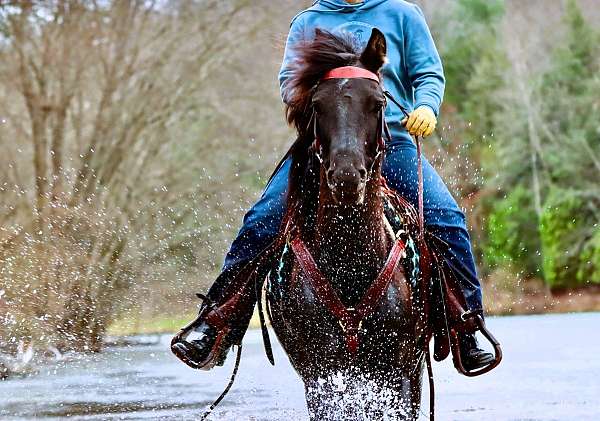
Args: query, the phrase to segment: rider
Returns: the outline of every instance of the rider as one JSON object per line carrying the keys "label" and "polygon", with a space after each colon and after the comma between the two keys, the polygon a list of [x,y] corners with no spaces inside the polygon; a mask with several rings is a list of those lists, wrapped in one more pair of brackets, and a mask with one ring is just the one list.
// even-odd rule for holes
{"label": "rider", "polygon": [[[387,40],[387,62],[381,71],[385,87],[410,113],[407,123],[402,124],[402,112],[395,104],[389,103],[385,116],[393,140],[387,145],[383,174],[390,186],[416,206],[417,200],[416,148],[410,135],[428,136],[434,131],[444,91],[445,83],[441,60],[421,10],[415,5],[403,0],[316,0],[311,7],[301,12],[292,20],[279,77],[282,98],[285,103],[290,96],[289,80],[295,59],[294,44],[312,39],[316,27],[334,32],[344,31],[353,33],[359,42],[366,44],[374,26],[383,31]],[[207,369],[223,362],[230,344],[239,343],[247,327],[254,304],[254,299],[243,300],[238,304],[248,307],[241,310],[244,316],[234,321],[224,321],[219,317],[218,306],[240,291],[229,291],[232,279],[277,237],[284,212],[290,160],[288,159],[273,176],[259,200],[245,215],[244,222],[226,257],[222,272],[208,292],[209,305],[204,301],[194,332],[197,338],[192,340],[178,340],[173,346],[174,352],[197,368]],[[449,246],[443,256],[458,280],[470,311],[482,310],[482,291],[477,275],[464,215],[435,169],[424,159],[424,189],[425,223],[428,230],[444,240]],[[460,343],[463,365],[469,370],[485,366],[493,360],[493,355],[479,349],[474,335],[463,334]],[[224,334],[223,324],[228,324],[233,330]]]}

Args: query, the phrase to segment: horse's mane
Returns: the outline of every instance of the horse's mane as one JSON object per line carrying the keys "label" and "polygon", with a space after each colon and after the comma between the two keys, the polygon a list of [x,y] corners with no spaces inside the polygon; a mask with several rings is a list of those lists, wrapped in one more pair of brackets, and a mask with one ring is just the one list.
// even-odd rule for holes
{"label": "horse's mane", "polygon": [[315,86],[328,71],[338,67],[356,65],[360,59],[360,49],[357,44],[356,38],[350,33],[334,34],[324,30],[317,29],[313,41],[299,43],[295,48],[296,59],[292,66],[289,82],[290,93],[288,97],[285,111],[288,123],[296,128],[298,136],[285,158],[292,156],[292,167],[290,172],[288,200],[288,212],[284,221],[285,225],[291,218],[295,226],[308,236],[312,230],[318,202],[320,174],[320,165],[310,147],[314,140],[312,129],[309,125],[312,113],[311,102]]}

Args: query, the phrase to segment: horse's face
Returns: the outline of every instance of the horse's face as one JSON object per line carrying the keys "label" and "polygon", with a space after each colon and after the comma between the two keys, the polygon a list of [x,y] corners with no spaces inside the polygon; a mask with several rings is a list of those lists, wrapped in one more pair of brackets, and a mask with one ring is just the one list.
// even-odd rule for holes
{"label": "horse's face", "polygon": [[[380,148],[381,126],[385,104],[385,98],[381,84],[369,79],[332,79],[321,81],[313,96],[313,104],[317,123],[316,133],[319,139],[323,163],[325,180],[335,202],[342,205],[363,204],[367,180],[375,175],[370,173],[380,171]],[[367,46],[361,56],[359,66],[377,74],[385,61],[385,38],[381,32],[374,29]]]}

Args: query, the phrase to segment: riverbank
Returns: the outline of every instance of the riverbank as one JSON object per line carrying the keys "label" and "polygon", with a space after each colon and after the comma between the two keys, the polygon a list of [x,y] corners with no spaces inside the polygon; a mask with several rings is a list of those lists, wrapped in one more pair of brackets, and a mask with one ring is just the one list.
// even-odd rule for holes
{"label": "riverbank", "polygon": [[[134,315],[128,315],[118,320],[110,326],[107,332],[108,336],[115,337],[119,337],[135,335],[155,334],[168,333],[174,333],[194,319],[198,313],[191,313],[184,316],[172,316],[166,315],[146,316],[142,319],[141,317]],[[258,328],[260,325],[258,315],[255,311],[250,323],[250,328]]]}
{"label": "riverbank", "polygon": [[[512,291],[498,284],[491,284],[485,288],[485,302],[486,314],[491,316],[516,315],[559,314],[586,312],[600,312],[600,288],[589,288],[584,290],[553,293],[543,287],[543,284],[535,281],[530,281],[523,285],[519,292]],[[139,334],[166,333],[174,333],[196,317],[196,311],[182,315],[150,315],[142,316],[131,314],[126,315],[111,325],[108,330],[108,335],[114,337],[127,336]],[[260,326],[256,311],[250,323],[251,328],[256,328]]]}
{"label": "riverbank", "polygon": [[488,315],[522,315],[545,314],[559,314],[585,312],[600,312],[600,286],[591,286],[584,289],[559,291],[550,291],[541,280],[534,280],[522,281],[503,276],[499,280],[489,279],[484,286],[484,306]]}

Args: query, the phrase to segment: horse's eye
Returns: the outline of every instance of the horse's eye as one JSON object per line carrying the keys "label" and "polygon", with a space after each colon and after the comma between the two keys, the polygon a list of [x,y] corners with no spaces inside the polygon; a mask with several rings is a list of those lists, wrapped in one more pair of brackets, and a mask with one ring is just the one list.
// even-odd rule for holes
{"label": "horse's eye", "polygon": [[373,113],[377,113],[382,109],[382,105],[380,103],[377,103],[373,104],[371,111]]}
{"label": "horse's eye", "polygon": [[319,101],[313,100],[311,104],[313,109],[318,113],[321,109],[321,105],[320,105]]}

